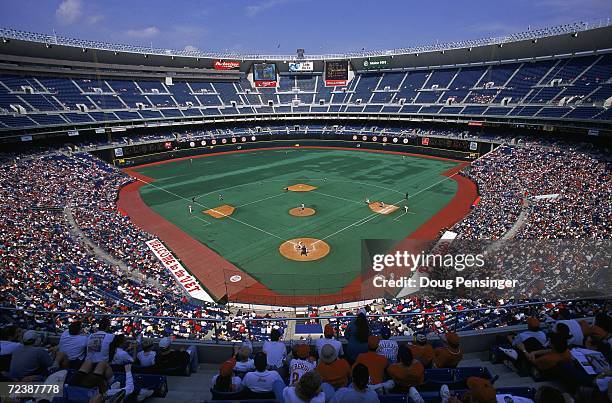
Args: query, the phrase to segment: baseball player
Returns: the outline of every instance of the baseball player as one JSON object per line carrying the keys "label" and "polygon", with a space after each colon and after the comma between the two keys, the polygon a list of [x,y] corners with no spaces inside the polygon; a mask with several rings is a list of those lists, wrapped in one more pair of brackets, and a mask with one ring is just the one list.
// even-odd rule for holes
{"label": "baseball player", "polygon": [[300,255],[303,256],[308,256],[308,250],[305,244],[302,244],[301,251]]}
{"label": "baseball player", "polygon": [[385,206],[384,202],[381,201],[379,205],[380,208],[384,208]]}
{"label": "baseball player", "polygon": [[219,197],[219,201],[223,201],[224,199],[222,194],[220,192]]}
{"label": "baseball player", "polygon": [[369,198],[366,198],[365,203],[366,201],[366,205],[367,203],[369,206],[370,202]]}
{"label": "baseball player", "polygon": [[305,210],[305,206],[303,202],[301,205],[301,211],[303,212]]}
{"label": "baseball player", "polygon": [[408,200],[409,198],[408,192],[406,192],[405,195],[405,199]]}
{"label": "baseball player", "polygon": [[409,209],[408,205],[405,205],[404,208],[406,213],[410,212],[409,211]]}
{"label": "baseball player", "polygon": [[189,213],[192,214],[193,214],[192,206],[191,203],[188,207],[189,209]]}

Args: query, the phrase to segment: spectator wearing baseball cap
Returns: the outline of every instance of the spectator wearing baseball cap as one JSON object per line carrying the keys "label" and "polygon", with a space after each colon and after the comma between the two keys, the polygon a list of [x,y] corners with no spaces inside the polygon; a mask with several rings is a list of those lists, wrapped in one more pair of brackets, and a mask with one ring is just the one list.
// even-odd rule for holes
{"label": "spectator wearing baseball cap", "polygon": [[316,340],[316,345],[317,353],[320,357],[322,347],[326,344],[331,344],[336,350],[338,358],[344,355],[342,343],[334,338],[335,334],[334,328],[329,324],[327,324],[324,329],[324,337]]}
{"label": "spectator wearing baseball cap", "polygon": [[212,380],[213,390],[220,392],[240,392],[243,388],[242,381],[238,376],[234,376],[235,358],[230,359],[222,363],[219,369],[219,373],[213,376]]}
{"label": "spectator wearing baseball cap", "polygon": [[467,380],[467,385],[469,389],[463,400],[475,403],[488,403],[507,402],[509,401],[515,403],[534,403],[531,399],[526,398],[509,394],[497,394],[496,390],[488,379],[477,377],[469,377]]}
{"label": "spectator wearing baseball cap", "polygon": [[414,358],[418,360],[422,363],[425,368],[431,368],[434,356],[434,349],[432,345],[428,343],[427,336],[421,332],[416,334],[414,340],[416,341],[409,347]]}
{"label": "spectator wearing baseball cap", "polygon": [[189,373],[190,369],[190,362],[191,358],[189,353],[185,351],[175,350],[171,348],[172,339],[169,337],[165,337],[159,340],[159,349],[155,357],[155,367],[163,371],[176,371]]}
{"label": "spectator wearing baseball cap", "polygon": [[23,344],[13,351],[9,371],[10,377],[20,380],[26,377],[39,376],[45,375],[48,368],[53,365],[53,360],[47,349],[35,345],[40,336],[35,330],[28,330],[23,334],[22,341]]}
{"label": "spectator wearing baseball cap", "polygon": [[445,338],[445,346],[434,349],[434,363],[437,368],[455,368],[462,359],[463,357],[463,353],[460,347],[460,337],[454,332],[447,332]]}
{"label": "spectator wearing baseball cap", "polygon": [[512,362],[513,365],[520,370],[523,369],[527,361],[526,355],[532,352],[544,349],[548,343],[546,334],[540,330],[540,321],[535,317],[528,317],[527,322],[528,330],[522,332],[517,335],[508,335],[508,339],[511,343],[513,349],[503,348],[499,349],[505,354],[507,359]]}
{"label": "spectator wearing baseball cap", "polygon": [[[378,336],[369,336],[368,341],[368,352],[362,353],[358,356],[353,368],[359,364],[365,365],[368,369],[370,380],[370,384],[377,389],[377,386],[383,384],[385,375],[385,371],[389,363],[386,357],[380,355],[376,352],[379,346],[380,340]],[[391,389],[394,385],[389,385]]]}
{"label": "spectator wearing baseball cap", "polygon": [[390,363],[397,363],[398,347],[399,349],[398,343],[394,340],[390,340],[391,334],[390,329],[385,325],[381,330],[381,339],[378,346],[377,353],[387,358]]}
{"label": "spectator wearing baseball cap", "polygon": [[522,332],[515,336],[509,336],[512,346],[516,348],[520,351],[524,351],[529,352],[542,349],[547,345],[547,338],[545,333],[540,330],[540,322],[538,318],[534,317],[528,317],[527,322],[528,330]]}
{"label": "spectator wearing baseball cap", "polygon": [[347,386],[349,378],[351,374],[351,368],[346,360],[338,358],[337,352],[331,344],[327,344],[322,347],[318,365],[317,365],[316,370],[321,376],[323,382],[326,382],[336,389]]}
{"label": "spectator wearing baseball cap", "polygon": [[425,369],[422,363],[413,358],[411,351],[407,346],[401,346],[398,353],[399,363],[393,364],[387,368],[387,372],[393,380],[395,384],[394,392],[401,393],[407,393],[411,387],[416,387],[424,382],[424,374]]}
{"label": "spectator wearing baseball cap", "polygon": [[315,369],[316,365],[313,360],[310,359],[310,345],[301,343],[295,346],[294,349],[294,358],[292,358],[289,364],[289,376],[290,385],[295,385],[304,374]]}

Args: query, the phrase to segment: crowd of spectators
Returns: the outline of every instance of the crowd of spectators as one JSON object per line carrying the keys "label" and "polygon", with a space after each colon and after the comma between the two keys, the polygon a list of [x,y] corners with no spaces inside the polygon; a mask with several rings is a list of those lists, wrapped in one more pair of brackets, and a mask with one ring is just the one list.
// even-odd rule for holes
{"label": "crowd of spectators", "polygon": [[[64,329],[67,316],[45,317],[28,313],[35,310],[49,310],[85,313],[127,314],[113,317],[112,328],[131,336],[141,334],[151,337],[176,336],[184,338],[215,338],[231,341],[265,339],[275,329],[285,329],[286,323],[253,311],[231,311],[225,306],[197,303],[186,298],[181,289],[144,243],[152,237],[138,228],[118,212],[115,204],[119,188],[133,180],[118,170],[86,153],[53,153],[5,160],[0,166],[0,211],[4,219],[0,222],[1,304],[19,311],[3,311],[9,321],[27,321],[42,329]],[[454,227],[463,239],[499,239],[513,227],[522,212],[525,222],[517,232],[517,239],[539,238],[585,238],[608,239],[611,232],[608,208],[612,193],[609,164],[595,154],[574,148],[551,144],[528,144],[520,147],[503,146],[472,164],[466,175],[478,184],[482,200],[468,216]],[[496,306],[485,314],[415,316],[401,321],[391,317],[381,319],[393,334],[409,334],[424,327],[443,333],[451,325],[458,329],[502,326],[512,322],[514,315],[503,306],[521,300],[457,299],[432,299],[387,300],[383,305],[403,307],[399,312],[430,312]],[[576,256],[556,253],[563,258],[558,266],[547,267],[548,261],[540,258],[536,269],[525,267],[543,297],[559,284],[533,276],[538,271],[566,279],[564,263],[576,263]],[[123,265],[114,265],[100,256],[75,234],[75,229],[82,234]],[[581,279],[586,285],[598,272],[581,271],[574,267],[572,280]],[[587,258],[604,268],[605,254],[593,254]],[[129,314],[153,316],[135,320]],[[183,320],[164,320],[164,316],[178,316]],[[521,248],[521,253],[531,256],[529,249]],[[553,198],[537,198],[542,195],[559,195]],[[379,313],[393,313],[393,308],[388,308]],[[224,320],[216,327],[211,320]],[[499,261],[498,268],[509,269]],[[339,317],[351,312],[336,312]],[[348,324],[342,323],[342,333]]]}
{"label": "crowd of spectators", "polygon": [[609,239],[612,232],[612,224],[609,217],[609,206],[612,199],[612,178],[609,161],[601,153],[585,151],[574,145],[529,143],[519,147],[502,146],[475,161],[464,174],[478,185],[480,200],[471,213],[453,228],[461,237],[469,239],[500,239],[514,226],[522,211],[526,210],[527,216],[515,237],[523,239]]}
{"label": "crowd of spectators", "polygon": [[[115,202],[119,188],[131,180],[128,176],[87,154],[60,155],[13,161],[0,166],[0,208],[3,218],[0,224],[0,255],[2,270],[0,285],[3,305],[30,311],[43,310],[83,313],[129,314],[182,317],[181,321],[146,318],[138,320],[128,317],[113,317],[113,328],[132,336],[141,333],[150,337],[162,337],[169,334],[185,338],[210,338],[214,328],[213,323],[198,319],[224,319],[230,313],[225,307],[191,302],[185,296],[181,289],[145,244],[151,236],[138,229],[116,210]],[[281,322],[269,321],[262,326],[250,323],[251,319],[263,317],[250,312],[233,314],[228,323],[218,327],[217,337],[227,340],[240,340],[251,337],[258,338],[266,337],[272,329],[283,326]],[[96,254],[89,246],[78,239],[67,216],[67,209],[71,213],[79,230],[111,256],[123,263],[122,267],[113,265]],[[38,327],[51,330],[65,326],[65,316],[30,318],[26,315],[5,311],[3,315],[38,322]],[[249,333],[256,328],[257,334]]]}

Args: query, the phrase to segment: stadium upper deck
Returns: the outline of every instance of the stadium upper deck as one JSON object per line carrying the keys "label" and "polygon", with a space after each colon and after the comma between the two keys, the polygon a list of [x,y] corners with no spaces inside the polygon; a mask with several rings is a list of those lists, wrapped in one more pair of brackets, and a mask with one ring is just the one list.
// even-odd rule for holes
{"label": "stadium upper deck", "polygon": [[[440,121],[482,125],[492,124],[529,125],[544,128],[563,128],[585,133],[592,130],[610,131],[612,96],[612,25],[606,20],[593,24],[581,23],[525,32],[504,37],[375,52],[363,52],[338,55],[293,56],[247,55],[178,51],[111,44],[0,29],[0,135],[3,141],[20,140],[21,136],[53,133],[64,136],[70,131],[92,132],[101,126],[126,128],[176,124],[195,124],[207,122],[252,120],[254,116],[264,120],[336,119]],[[266,62],[271,74],[262,80],[254,70]],[[335,64],[340,80],[330,79],[331,63]]]}

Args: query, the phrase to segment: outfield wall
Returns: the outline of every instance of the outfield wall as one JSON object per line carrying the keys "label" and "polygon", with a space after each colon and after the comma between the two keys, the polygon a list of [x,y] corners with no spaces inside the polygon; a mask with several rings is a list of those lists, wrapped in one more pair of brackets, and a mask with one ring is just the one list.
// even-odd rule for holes
{"label": "outfield wall", "polygon": [[[471,161],[492,150],[494,145],[488,142],[453,139],[451,144],[456,148],[447,148],[417,144],[422,138],[409,138],[376,136],[372,137],[359,135],[329,136],[322,138],[312,137],[302,134],[281,136],[275,135],[240,136],[215,139],[216,144],[211,144],[211,139],[200,140],[164,141],[142,145],[133,145],[121,147],[117,147],[91,152],[95,155],[119,167],[132,167],[148,163],[200,155],[241,150],[304,146],[317,147],[336,147],[387,151],[407,153],[466,161]],[[399,143],[393,143],[391,139],[397,139]],[[121,150],[118,156],[117,149]],[[352,139],[357,136],[357,140]]]}

